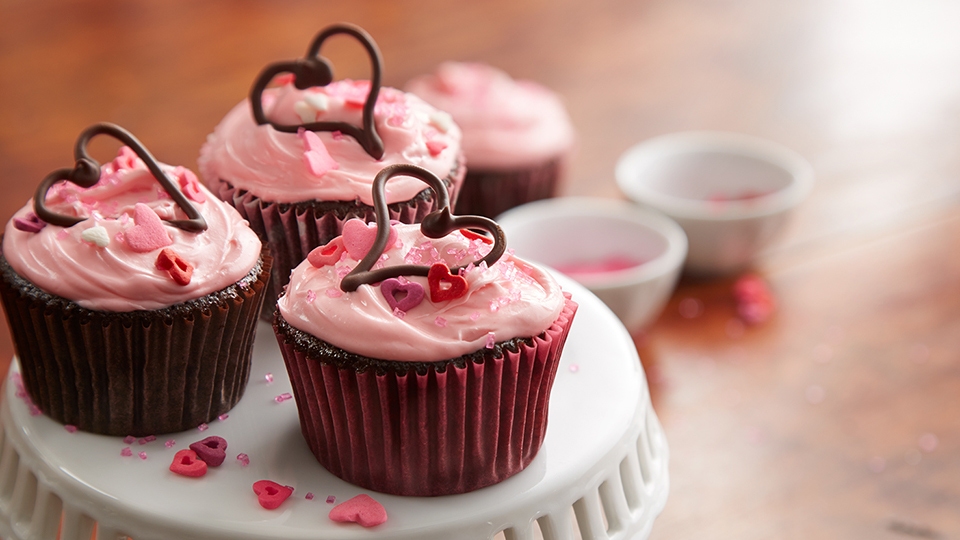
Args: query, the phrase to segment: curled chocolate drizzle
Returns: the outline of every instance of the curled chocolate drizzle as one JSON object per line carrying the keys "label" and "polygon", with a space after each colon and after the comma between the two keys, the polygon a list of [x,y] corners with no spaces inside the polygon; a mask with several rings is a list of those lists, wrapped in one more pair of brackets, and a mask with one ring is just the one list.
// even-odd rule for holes
{"label": "curled chocolate drizzle", "polygon": [[[289,133],[295,133],[301,128],[312,131],[339,131],[356,139],[370,156],[378,160],[382,158],[384,153],[384,145],[375,127],[374,110],[381,85],[382,59],[379,49],[367,32],[356,26],[345,24],[328,26],[315,37],[304,57],[292,61],[272,63],[263,69],[251,89],[250,98],[253,115],[259,125],[268,124],[278,131]],[[365,48],[371,60],[371,72],[370,89],[363,108],[362,128],[346,122],[318,122],[296,125],[279,124],[267,119],[263,109],[262,94],[266,87],[275,76],[282,73],[291,73],[294,77],[294,86],[301,90],[316,86],[326,86],[333,81],[333,71],[329,61],[318,54],[321,46],[328,37],[337,34],[347,34],[357,39]]]}
{"label": "curled chocolate drizzle", "polygon": [[494,242],[493,248],[483,259],[449,269],[452,274],[456,274],[468,266],[483,263],[490,266],[497,262],[505,251],[506,239],[502,229],[492,220],[485,217],[472,215],[454,216],[450,210],[448,193],[442,180],[430,171],[418,166],[409,164],[395,164],[382,169],[376,176],[372,185],[377,228],[377,234],[372,247],[354,269],[341,280],[340,287],[345,292],[355,291],[360,285],[376,283],[386,279],[403,275],[427,276],[431,267],[419,265],[399,265],[370,270],[385,250],[390,235],[390,220],[385,195],[385,184],[391,178],[402,175],[415,177],[427,183],[437,196],[439,209],[425,216],[420,225],[421,233],[430,238],[441,238],[454,231],[461,229],[481,229],[492,234]]}
{"label": "curled chocolate drizzle", "polygon": [[59,214],[46,207],[46,196],[50,188],[59,181],[68,181],[84,188],[90,188],[98,182],[100,177],[100,164],[87,153],[87,145],[92,138],[101,134],[110,135],[132,149],[145,164],[153,176],[187,216],[188,220],[164,220],[167,224],[189,232],[200,232],[207,229],[206,221],[197,209],[184,195],[175,184],[162,170],[154,157],[137,138],[121,127],[108,123],[99,123],[89,127],[80,134],[76,142],[74,151],[76,163],[72,169],[68,168],[59,169],[46,176],[41,182],[34,194],[34,211],[39,218],[48,223],[63,227],[70,227],[87,219],[79,217]]}

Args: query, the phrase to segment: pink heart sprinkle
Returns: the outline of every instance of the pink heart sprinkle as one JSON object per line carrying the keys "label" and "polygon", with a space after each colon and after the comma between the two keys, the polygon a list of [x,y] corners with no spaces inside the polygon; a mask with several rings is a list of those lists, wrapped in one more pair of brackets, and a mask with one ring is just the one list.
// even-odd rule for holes
{"label": "pink heart sprinkle", "polygon": [[36,233],[43,229],[47,224],[43,221],[33,212],[29,212],[23,217],[18,217],[13,219],[14,227],[17,229],[25,232]]}
{"label": "pink heart sprinkle", "polygon": [[380,290],[391,309],[406,312],[414,308],[420,304],[424,297],[424,290],[423,286],[416,282],[411,282],[401,283],[397,278],[390,278],[383,281],[380,286]]}
{"label": "pink heart sprinkle", "polygon": [[215,436],[211,436],[199,441],[195,442],[189,445],[189,449],[193,450],[196,454],[197,458],[201,460],[211,467],[217,467],[221,465],[226,458],[227,441],[221,437]]}
{"label": "pink heart sprinkle", "polygon": [[134,252],[145,253],[170,245],[172,241],[161,220],[154,210],[142,203],[136,203],[134,210],[134,219],[135,225],[123,233],[125,242]]}
{"label": "pink heart sprinkle", "polygon": [[431,140],[426,143],[426,146],[431,156],[438,156],[443,150],[447,148],[447,144],[441,141],[437,140]]}
{"label": "pink heart sprinkle", "polygon": [[297,135],[303,140],[305,150],[303,155],[305,164],[310,172],[316,177],[320,177],[330,170],[335,170],[339,168],[339,164],[330,156],[323,142],[314,132],[300,128]]}
{"label": "pink heart sprinkle", "polygon": [[384,507],[378,502],[371,497],[365,494],[361,494],[335,506],[329,513],[329,518],[333,521],[343,523],[353,522],[365,527],[373,527],[381,524],[387,521],[388,517]]}
{"label": "pink heart sprinkle", "polygon": [[206,202],[206,197],[200,189],[198,180],[195,174],[191,171],[179,165],[174,171],[176,177],[181,190],[187,198],[196,202],[201,203]]}
{"label": "pink heart sprinkle", "polygon": [[[361,260],[369,251],[373,245],[376,238],[377,230],[376,222],[368,224],[359,219],[350,219],[344,225],[342,235],[343,246],[351,257],[357,260]],[[397,236],[396,230],[391,226],[386,246],[391,246],[395,244]]]}

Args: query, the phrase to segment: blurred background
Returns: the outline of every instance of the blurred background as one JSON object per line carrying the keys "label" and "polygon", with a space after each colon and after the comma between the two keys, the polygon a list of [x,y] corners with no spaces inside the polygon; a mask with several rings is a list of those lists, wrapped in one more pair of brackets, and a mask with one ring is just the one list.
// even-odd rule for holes
{"label": "blurred background", "polygon": [[[815,0],[771,2],[759,0],[341,1],[0,1],[0,217],[4,222],[31,197],[36,185],[50,170],[71,165],[76,134],[95,121],[117,122],[137,135],[161,161],[195,168],[200,145],[227,111],[243,99],[264,64],[301,56],[318,29],[338,21],[360,24],[376,39],[384,57],[384,84],[395,87],[447,60],[483,61],[556,90],[566,104],[579,137],[564,194],[621,198],[612,174],[618,156],[631,145],[658,134],[697,129],[733,131],[771,139],[804,155],[815,169],[816,186],[778,242],[753,267],[776,296],[777,312],[762,324],[748,325],[738,317],[731,287],[738,275],[705,280],[684,277],[657,323],[634,336],[671,449],[671,496],[652,533],[653,539],[868,538],[960,538],[960,287],[960,3],[947,0]],[[341,77],[366,78],[368,62],[360,49],[344,38],[323,48]],[[14,351],[5,328],[0,335],[0,368],[4,373]]]}

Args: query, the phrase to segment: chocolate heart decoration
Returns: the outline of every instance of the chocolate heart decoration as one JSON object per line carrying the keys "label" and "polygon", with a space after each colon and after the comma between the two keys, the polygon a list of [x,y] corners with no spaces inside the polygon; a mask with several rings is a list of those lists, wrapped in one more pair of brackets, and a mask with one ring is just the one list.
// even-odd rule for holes
{"label": "chocolate heart decoration", "polygon": [[68,181],[85,188],[93,187],[100,179],[100,164],[87,153],[87,146],[90,140],[97,135],[104,134],[112,136],[130,148],[146,165],[149,171],[187,216],[188,220],[165,220],[166,224],[191,232],[200,232],[208,229],[204,218],[177,187],[175,183],[162,171],[157,161],[141,142],[130,133],[117,125],[107,123],[93,124],[82,132],[77,140],[74,151],[76,163],[73,169],[59,169],[46,176],[36,190],[34,197],[34,211],[42,221],[62,227],[70,227],[87,219],[59,214],[47,208],[45,202],[47,193],[54,184],[60,181]]}
{"label": "chocolate heart decoration", "polygon": [[[382,158],[384,153],[384,145],[376,129],[374,119],[374,110],[381,85],[382,58],[379,50],[372,38],[362,29],[353,25],[340,24],[330,26],[320,32],[314,39],[304,57],[291,61],[268,64],[261,72],[250,91],[250,100],[254,118],[259,125],[268,124],[278,131],[289,133],[296,133],[300,127],[312,131],[339,131],[356,139],[370,156],[378,160]],[[332,67],[327,59],[318,55],[322,44],[329,37],[337,34],[348,34],[360,41],[367,51],[371,61],[371,86],[363,107],[362,128],[345,122],[315,122],[298,125],[288,125],[275,123],[266,118],[263,110],[262,93],[274,77],[282,73],[293,74],[295,87],[301,90],[316,86],[325,86],[331,83],[333,79]]]}
{"label": "chocolate heart decoration", "polygon": [[439,209],[425,216],[420,225],[421,233],[430,238],[440,238],[458,229],[479,229],[489,232],[493,237],[494,245],[490,252],[482,259],[449,269],[450,274],[455,275],[468,266],[483,263],[490,267],[501,257],[505,250],[506,239],[502,230],[493,220],[480,216],[454,216],[450,210],[449,196],[442,180],[429,170],[410,164],[395,164],[382,169],[376,176],[372,185],[373,200],[377,227],[377,234],[373,245],[356,267],[341,280],[340,287],[345,292],[353,292],[362,284],[369,284],[404,275],[428,276],[431,267],[418,265],[398,265],[371,270],[387,247],[391,232],[389,213],[385,195],[385,185],[388,180],[397,176],[411,176],[427,183],[437,196]]}

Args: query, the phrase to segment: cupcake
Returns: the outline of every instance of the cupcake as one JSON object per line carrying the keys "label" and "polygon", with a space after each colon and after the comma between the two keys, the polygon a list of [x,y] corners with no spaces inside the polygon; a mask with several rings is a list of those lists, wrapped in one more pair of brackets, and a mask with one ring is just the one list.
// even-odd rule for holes
{"label": "cupcake", "polygon": [[456,205],[458,212],[494,217],[508,209],[527,202],[552,197],[558,193],[567,159],[574,143],[574,132],[563,104],[553,92],[534,82],[513,80],[506,73],[484,64],[447,62],[440,65],[435,72],[409,81],[405,89],[451,115],[463,131],[463,149],[468,165],[467,175]]}
{"label": "cupcake", "polygon": [[[504,480],[525,468],[538,453],[545,435],[549,398],[564,343],[577,306],[547,272],[504,252],[504,236],[494,222],[478,216],[451,217],[442,181],[427,171],[400,164],[383,170],[374,185],[378,217],[375,229],[358,220],[347,222],[343,235],[316,249],[294,270],[285,293],[279,298],[274,327],[293,387],[303,435],[318,461],[336,476],[368,489],[397,495],[432,496],[469,492]],[[426,217],[420,226],[390,222],[381,191],[388,178],[409,174],[423,179],[435,190],[443,209]],[[492,237],[477,232],[477,228],[491,232]]]}
{"label": "cupcake", "polygon": [[[40,184],[34,200],[15,213],[5,227],[0,258],[2,299],[27,392],[40,410],[55,420],[93,433],[138,436],[174,432],[196,427],[230,410],[240,400],[248,380],[254,333],[270,271],[270,256],[261,252],[261,242],[236,211],[209,192],[188,169],[160,164],[132,135],[115,125],[97,124],[82,132],[76,147],[76,168],[56,170]],[[101,167],[85,152],[88,140],[104,133],[125,143],[115,160]]]}
{"label": "cupcake", "polygon": [[[211,189],[240,212],[270,248],[275,260],[269,296],[270,306],[289,279],[290,272],[313,249],[340,235],[344,222],[356,218],[371,222],[374,218],[370,188],[376,174],[387,165],[402,163],[420,165],[443,179],[454,200],[466,170],[460,149],[460,130],[449,118],[417,97],[392,88],[380,88],[381,56],[370,36],[356,27],[340,25],[323,30],[314,40],[304,59],[266,66],[253,86],[250,97],[230,111],[209,137],[199,157],[200,174]],[[332,80],[332,67],[318,52],[326,37],[343,33],[358,39],[370,55],[373,70],[370,81]],[[433,193],[414,178],[399,178],[385,194],[391,219],[406,223],[416,223],[439,206]],[[272,316],[272,309],[265,309],[266,316]]]}

